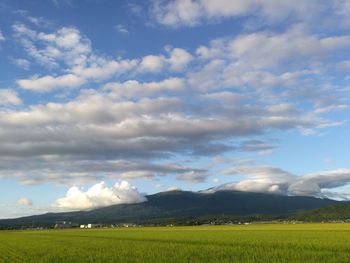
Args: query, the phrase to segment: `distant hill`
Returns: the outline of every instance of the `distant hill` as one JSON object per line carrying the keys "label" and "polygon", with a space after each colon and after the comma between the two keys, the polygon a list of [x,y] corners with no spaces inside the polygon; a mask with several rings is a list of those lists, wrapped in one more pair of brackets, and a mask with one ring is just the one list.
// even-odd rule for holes
{"label": "distant hill", "polygon": [[323,207],[319,209],[306,211],[302,212],[297,215],[296,219],[304,221],[316,222],[329,221],[350,221],[350,206],[349,202],[344,204],[335,204]]}
{"label": "distant hill", "polygon": [[281,218],[296,214],[301,211],[321,208],[325,206],[338,203],[337,201],[326,199],[321,199],[312,197],[290,196],[286,196],[271,194],[256,193],[232,191],[220,191],[213,193],[204,193],[181,191],[169,191],[147,196],[148,201],[143,203],[133,204],[123,204],[100,208],[89,211],[84,211],[61,213],[51,213],[14,219],[0,220],[0,227],[41,226],[53,226],[56,221],[71,221],[79,224],[94,223],[130,223],[153,224],[176,223],[215,218],[230,218],[234,219],[245,218],[259,219],[264,218]]}

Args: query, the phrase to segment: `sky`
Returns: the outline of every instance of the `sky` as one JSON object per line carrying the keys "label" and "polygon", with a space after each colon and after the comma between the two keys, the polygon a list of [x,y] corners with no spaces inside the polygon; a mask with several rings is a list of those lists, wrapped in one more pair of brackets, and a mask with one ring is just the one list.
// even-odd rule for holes
{"label": "sky", "polygon": [[350,0],[302,0],[296,1],[264,0],[147,0],[143,1],[109,0],[1,0],[0,5],[0,218],[9,218],[42,213],[81,210],[123,203],[147,202],[147,194],[178,189],[182,190],[211,192],[229,190],[308,196],[346,200],[350,198],[349,134],[350,64]]}

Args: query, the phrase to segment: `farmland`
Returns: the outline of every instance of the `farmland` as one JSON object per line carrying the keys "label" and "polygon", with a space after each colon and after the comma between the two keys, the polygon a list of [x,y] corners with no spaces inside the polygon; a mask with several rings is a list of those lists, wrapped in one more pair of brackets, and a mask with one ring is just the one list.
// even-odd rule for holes
{"label": "farmland", "polygon": [[143,262],[338,262],[350,262],[350,224],[298,224],[294,225],[272,224],[253,224],[251,225],[217,226],[178,227],[157,227],[102,229],[69,229],[65,230],[5,231],[0,231],[0,262]]}

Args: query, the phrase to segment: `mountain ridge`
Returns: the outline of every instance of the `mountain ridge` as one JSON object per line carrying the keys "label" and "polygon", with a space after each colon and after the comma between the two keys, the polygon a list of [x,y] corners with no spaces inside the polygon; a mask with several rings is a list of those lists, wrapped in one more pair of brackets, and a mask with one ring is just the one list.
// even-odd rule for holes
{"label": "mountain ridge", "polygon": [[11,219],[4,219],[0,220],[0,227],[41,226],[50,227],[58,221],[71,221],[80,224],[92,223],[115,224],[120,223],[155,224],[164,224],[170,222],[177,222],[189,219],[212,218],[217,217],[240,218],[255,216],[261,216],[264,218],[281,218],[304,211],[318,209],[330,205],[338,204],[342,202],[329,199],[323,199],[314,197],[298,196],[289,196],[273,194],[233,191],[225,191],[210,193],[183,191],[175,191],[161,192],[151,195],[146,196],[147,202],[132,204],[121,204],[98,208],[87,211],[79,211],[55,213],[49,213]]}

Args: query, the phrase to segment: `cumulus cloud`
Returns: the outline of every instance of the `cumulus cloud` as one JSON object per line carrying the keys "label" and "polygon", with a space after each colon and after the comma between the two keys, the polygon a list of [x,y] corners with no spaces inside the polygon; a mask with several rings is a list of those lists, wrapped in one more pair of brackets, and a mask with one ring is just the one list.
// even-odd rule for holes
{"label": "cumulus cloud", "polygon": [[[28,79],[21,79],[17,81],[18,86],[24,89],[42,92],[46,92],[61,88],[77,88],[88,82],[98,82],[121,75],[132,70],[139,73],[158,73],[164,70],[177,71],[181,71],[185,69],[192,59],[192,55],[185,50],[180,48],[165,47],[166,54],[154,55],[146,55],[139,59],[111,59],[95,53],[92,49],[90,41],[87,37],[83,36],[80,31],[72,27],[64,27],[52,33],[38,32],[22,24],[14,24],[12,28],[15,33],[15,37],[23,46],[29,56],[33,58],[43,66],[51,68],[58,68],[65,67],[66,74],[55,76],[33,76]],[[13,61],[17,64],[25,67],[29,66],[26,60],[22,59]],[[120,26],[116,28],[125,32],[125,28]]]}
{"label": "cumulus cloud", "polygon": [[[327,197],[332,189],[347,185],[350,181],[350,169],[340,169],[329,171],[325,171],[299,176],[295,175],[278,168],[267,166],[260,166],[249,163],[247,164],[243,163],[242,165],[236,165],[235,167],[223,170],[222,173],[228,175],[241,175],[248,178],[237,182],[229,183],[213,188],[211,191],[229,190],[233,190],[251,192],[271,193],[289,195]],[[337,195],[333,195],[328,197],[334,198]]]}
{"label": "cumulus cloud", "polygon": [[86,37],[82,36],[77,29],[70,27],[64,27],[53,33],[37,32],[29,28],[23,24],[17,23],[12,26],[14,33],[14,37],[22,44],[28,55],[35,59],[39,63],[44,66],[53,68],[58,67],[60,62],[62,61],[71,66],[86,63],[88,54],[91,53],[91,47],[90,42]]}
{"label": "cumulus cloud", "polygon": [[15,91],[7,89],[0,89],[0,106],[13,105],[18,105],[22,104],[22,100],[18,97],[18,95]]}
{"label": "cumulus cloud", "polygon": [[146,197],[142,194],[138,192],[136,188],[126,181],[122,181],[109,188],[105,182],[101,182],[94,185],[86,191],[83,190],[75,186],[70,188],[67,192],[65,197],[60,198],[56,200],[52,207],[60,211],[85,210],[101,207],[119,204],[127,204],[138,203],[147,201]]}
{"label": "cumulus cloud", "polygon": [[[117,60],[109,59],[96,55],[92,50],[90,40],[81,34],[76,28],[68,27],[64,27],[52,33],[38,32],[33,30],[22,24],[14,24],[12,28],[15,33],[15,37],[23,46],[29,56],[33,58],[43,66],[51,68],[58,68],[64,64],[68,73],[60,76],[33,76],[28,79],[22,79],[17,81],[18,86],[24,89],[35,91],[50,91],[57,88],[74,88],[79,87],[89,81],[99,81],[110,77],[115,74],[121,74],[137,65],[137,60]],[[23,65],[24,60],[19,61]]]}
{"label": "cumulus cloud", "polygon": [[132,60],[125,59],[123,60],[110,60],[99,57],[93,57],[94,62],[90,64],[92,65],[86,66],[78,65],[71,68],[72,73],[83,78],[87,80],[101,81],[107,79],[113,75],[119,75],[128,71],[134,68],[138,65],[138,61],[134,59]]}
{"label": "cumulus cloud", "polygon": [[159,72],[163,67],[164,62],[164,58],[163,56],[149,55],[144,57],[143,58],[140,64],[140,70],[142,71],[155,72]]}
{"label": "cumulus cloud", "polygon": [[189,52],[185,50],[180,48],[176,48],[166,47],[165,49],[167,53],[166,55],[148,55],[142,58],[141,63],[140,61],[139,71],[144,72],[150,72],[155,73],[159,72],[165,68],[169,68],[172,71],[180,71],[184,70],[191,61],[193,57]]}
{"label": "cumulus cloud", "polygon": [[85,83],[85,79],[84,79],[72,74],[62,75],[64,76],[54,77],[50,76],[38,77],[33,77],[30,79],[26,79],[18,80],[17,83],[21,88],[30,90],[35,91],[49,91],[55,88],[68,88],[77,87]]}
{"label": "cumulus cloud", "polygon": [[169,49],[169,57],[167,60],[167,61],[170,65],[170,69],[174,71],[180,71],[185,69],[192,59],[193,58],[192,55],[185,50],[180,48]]}
{"label": "cumulus cloud", "polygon": [[32,206],[33,204],[33,202],[29,199],[25,197],[23,197],[21,198],[16,202],[20,205],[23,206]]}

